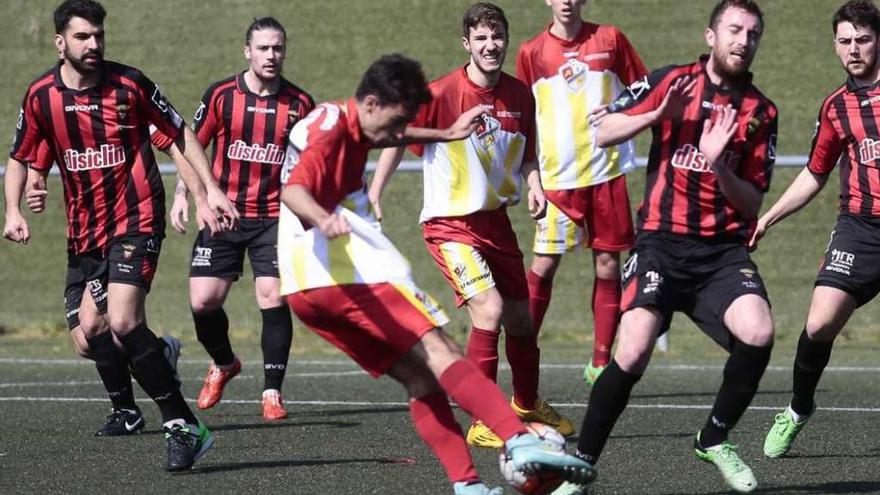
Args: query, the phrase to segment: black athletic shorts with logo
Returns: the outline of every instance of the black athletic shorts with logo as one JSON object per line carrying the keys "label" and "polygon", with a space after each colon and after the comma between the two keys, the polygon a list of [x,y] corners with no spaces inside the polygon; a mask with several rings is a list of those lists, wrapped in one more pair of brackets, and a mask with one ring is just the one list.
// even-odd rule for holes
{"label": "black athletic shorts with logo", "polygon": [[223,232],[211,237],[210,231],[206,228],[199,232],[193,247],[190,272],[190,277],[210,277],[239,279],[244,269],[244,258],[246,250],[249,257],[254,277],[270,277],[279,278],[277,262],[277,219],[242,219],[237,230]]}
{"label": "black athletic shorts with logo", "polygon": [[624,266],[621,308],[624,312],[637,307],[652,307],[663,315],[661,333],[668,331],[674,311],[680,311],[688,315],[700,329],[724,348],[730,350],[735,340],[724,322],[724,314],[734,299],[747,294],[756,294],[770,303],[763,281],[745,246],[739,241],[732,239],[710,239],[659,232],[640,232],[629,258]]}
{"label": "black athletic shorts with logo", "polygon": [[106,249],[98,249],[78,255],[69,252],[64,295],[66,319],[70,330],[79,325],[79,310],[85,290],[89,290],[100,314],[107,313],[107,283],[122,283],[138,286],[149,292],[158,263],[162,240],[160,236],[149,234],[135,234],[111,239]]}
{"label": "black athletic shorts with logo", "polygon": [[871,218],[845,213],[841,213],[833,230],[814,286],[827,286],[837,288],[853,296],[860,307],[880,293],[880,218]]}

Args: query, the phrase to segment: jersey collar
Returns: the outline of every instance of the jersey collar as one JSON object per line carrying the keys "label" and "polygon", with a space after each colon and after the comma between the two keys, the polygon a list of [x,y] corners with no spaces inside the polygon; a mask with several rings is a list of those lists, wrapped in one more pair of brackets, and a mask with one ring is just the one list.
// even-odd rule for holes
{"label": "jersey collar", "polygon": [[[109,84],[110,79],[109,62],[105,59],[101,65],[100,73],[98,83],[94,86],[85,89],[81,91],[84,92]],[[59,60],[56,64],[53,70],[54,78],[54,86],[60,90],[73,91],[80,92],[69,88],[64,84],[60,70],[65,61]]]}
{"label": "jersey collar", "polygon": [[344,103],[343,108],[346,118],[346,122],[349,133],[354,141],[363,144],[365,140],[363,135],[358,116],[357,102],[356,102],[355,98],[350,98]]}
{"label": "jersey collar", "polygon": [[699,58],[699,62],[701,66],[701,71],[705,77],[707,84],[711,85],[717,92],[722,93],[739,92],[743,93],[752,85],[753,75],[752,71],[747,71],[745,75],[739,83],[739,84],[730,88],[724,88],[711,82],[706,67],[709,60],[710,54],[702,54]]}

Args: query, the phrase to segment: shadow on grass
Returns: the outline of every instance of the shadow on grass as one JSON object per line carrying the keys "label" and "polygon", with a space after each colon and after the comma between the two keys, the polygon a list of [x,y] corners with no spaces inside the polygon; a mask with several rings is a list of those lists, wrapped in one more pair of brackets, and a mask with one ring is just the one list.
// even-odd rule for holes
{"label": "shadow on grass", "polygon": [[[251,423],[247,424],[221,423],[213,422],[208,425],[212,432],[231,431],[239,431],[260,430],[280,428],[303,427],[311,427],[316,426],[338,428],[349,428],[361,426],[362,423],[351,421],[292,421],[288,420],[269,423]],[[153,429],[146,429],[141,432],[141,435],[154,435],[163,434],[163,430]]]}
{"label": "shadow on grass", "polygon": [[203,466],[191,471],[181,473],[178,475],[190,475],[207,474],[221,472],[230,472],[254,469],[279,468],[291,468],[317,466],[325,466],[355,464],[411,464],[411,462],[404,462],[387,458],[355,458],[353,459],[326,459],[322,460],[312,459],[246,462],[236,463],[227,463]]}
{"label": "shadow on grass", "polygon": [[[614,434],[610,435],[609,439],[620,440],[653,438],[666,438],[670,439],[683,438],[688,438],[693,437],[694,433],[692,432],[672,432],[668,433],[635,434],[623,435],[616,435]],[[570,436],[566,438],[566,444],[577,444],[579,440],[579,436]]]}
{"label": "shadow on grass", "polygon": [[345,416],[363,414],[403,413],[409,413],[409,408],[405,406],[389,406],[385,407],[373,407],[355,408],[333,409],[323,410],[319,409],[292,413],[292,415],[301,416],[301,415],[334,417],[332,416]]}
{"label": "shadow on grass", "polygon": [[[651,394],[641,394],[633,393],[631,397],[633,399],[649,399],[664,398],[687,397],[714,397],[718,392],[718,390],[710,390],[712,391],[698,392],[675,392]],[[787,389],[785,390],[759,390],[756,394],[756,396],[774,395],[791,395],[791,389]]]}
{"label": "shadow on grass", "polygon": [[[880,481],[841,481],[837,482],[819,483],[804,485],[780,486],[772,486],[760,487],[752,493],[762,493],[788,495],[801,494],[831,494],[854,493],[877,493],[880,489]],[[732,493],[729,491],[723,491],[719,492],[712,492],[706,495],[718,495]]]}

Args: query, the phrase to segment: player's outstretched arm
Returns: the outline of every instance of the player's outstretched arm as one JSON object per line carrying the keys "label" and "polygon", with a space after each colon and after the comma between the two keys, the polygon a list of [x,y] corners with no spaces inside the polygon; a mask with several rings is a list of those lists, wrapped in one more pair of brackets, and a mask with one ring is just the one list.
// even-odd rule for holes
{"label": "player's outstretched arm", "polygon": [[646,112],[631,115],[621,112],[614,108],[606,109],[613,112],[606,114],[604,108],[591,117],[591,122],[598,123],[596,138],[597,145],[601,147],[613,146],[629,140],[645,129],[653,126],[664,120],[680,118],[687,105],[693,97],[693,92],[696,85],[696,79],[685,77],[681,77],[670,85],[663,99],[657,107]]}
{"label": "player's outstretched arm", "polygon": [[5,238],[14,242],[27,243],[30,236],[28,225],[20,209],[21,200],[27,181],[27,168],[25,164],[10,157],[6,166],[4,183],[5,199],[5,222],[3,234]]}
{"label": "player's outstretched arm", "polygon": [[753,249],[757,247],[758,242],[772,226],[798,211],[808,204],[823,188],[827,182],[829,175],[814,174],[809,168],[805,167],[796,177],[773,206],[758,220],[755,232],[749,242],[749,247]]}
{"label": "player's outstretched arm", "polygon": [[[195,198],[198,218],[212,217],[220,221],[222,229],[232,229],[238,226],[240,216],[234,205],[219,188],[212,174],[208,160],[194,133],[188,127],[184,127],[183,132],[178,137],[175,142],[185,158],[187,163],[184,167],[196,172],[198,180],[181,173],[183,179]],[[208,209],[200,214],[199,190],[204,191],[206,203],[201,206]]]}
{"label": "player's outstretched arm", "polygon": [[737,129],[737,112],[730,104],[715,112],[715,118],[706,119],[699,144],[700,151],[714,174],[722,193],[735,209],[747,219],[755,219],[758,215],[763,198],[763,192],[753,184],[739,177],[722,158],[726,148]]}
{"label": "player's outstretched arm", "polygon": [[37,214],[41,213],[45,210],[47,195],[48,193],[46,179],[49,170],[44,171],[40,171],[29,168],[27,176],[25,195],[25,200],[28,207],[32,212]]}
{"label": "player's outstretched arm", "polygon": [[378,160],[371,184],[368,193],[368,198],[372,206],[375,216],[378,221],[382,220],[381,198],[385,188],[391,177],[398,167],[404,154],[404,147],[398,147],[396,148],[387,148],[382,151]]}
{"label": "player's outstretched arm", "polygon": [[540,178],[539,167],[537,161],[533,161],[524,162],[521,167],[520,172],[529,189],[527,196],[527,204],[531,217],[536,220],[545,217],[547,204],[546,199]]}
{"label": "player's outstretched arm", "polygon": [[301,219],[317,228],[326,238],[331,239],[351,232],[351,228],[346,219],[338,214],[329,212],[319,205],[310,192],[304,186],[293,184],[284,187],[281,194],[281,202]]}
{"label": "player's outstretched arm", "polygon": [[481,117],[486,113],[486,109],[479,104],[461,114],[453,124],[444,129],[433,129],[408,126],[405,130],[402,139],[394,145],[418,144],[454,141],[464,139],[471,135],[477,128],[481,121]]}

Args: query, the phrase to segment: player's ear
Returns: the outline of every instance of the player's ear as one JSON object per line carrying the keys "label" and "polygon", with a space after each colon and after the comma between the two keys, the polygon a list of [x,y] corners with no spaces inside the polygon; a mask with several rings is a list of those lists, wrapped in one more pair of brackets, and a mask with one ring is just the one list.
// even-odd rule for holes
{"label": "player's ear", "polygon": [[468,52],[470,52],[470,46],[469,41],[467,37],[462,37],[462,45],[464,49]]}
{"label": "player's ear", "polygon": [[716,39],[716,35],[714,31],[711,27],[707,27],[704,32],[704,37],[708,46],[714,48],[715,41]]}
{"label": "player's ear", "polygon": [[251,59],[251,50],[249,45],[247,44],[246,44],[243,49],[244,57],[245,55],[246,60],[250,61]]}
{"label": "player's ear", "polygon": [[54,34],[54,42],[57,49],[59,53],[59,58],[61,58],[66,45],[63,35],[59,34]]}

